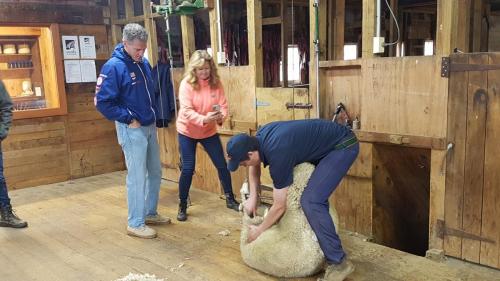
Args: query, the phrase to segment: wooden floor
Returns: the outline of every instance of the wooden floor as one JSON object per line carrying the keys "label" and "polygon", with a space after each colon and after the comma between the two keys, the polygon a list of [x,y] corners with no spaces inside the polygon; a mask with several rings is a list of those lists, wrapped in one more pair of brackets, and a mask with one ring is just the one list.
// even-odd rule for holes
{"label": "wooden floor", "polygon": [[[214,194],[196,190],[191,191],[192,206],[189,210],[189,221],[182,223],[175,221],[171,225],[155,227],[159,234],[158,238],[150,240],[133,238],[126,235],[126,205],[124,181],[125,172],[118,172],[62,183],[12,191],[10,194],[17,214],[29,222],[29,228],[20,230],[0,228],[0,281],[57,280],[113,280],[126,276],[129,272],[154,274],[166,280],[216,280],[279,280],[249,268],[242,262],[239,251],[240,218],[237,213],[226,208],[223,201]],[[500,280],[500,271],[481,268],[457,262],[453,265],[439,263],[364,241],[360,238],[348,233],[341,234],[345,247],[356,266],[356,270],[348,280],[366,281],[371,280]],[[177,193],[175,184],[166,182],[161,189],[159,212],[174,218],[177,211]],[[231,235],[223,236],[218,233],[228,229]],[[300,280],[316,280],[317,276]]]}

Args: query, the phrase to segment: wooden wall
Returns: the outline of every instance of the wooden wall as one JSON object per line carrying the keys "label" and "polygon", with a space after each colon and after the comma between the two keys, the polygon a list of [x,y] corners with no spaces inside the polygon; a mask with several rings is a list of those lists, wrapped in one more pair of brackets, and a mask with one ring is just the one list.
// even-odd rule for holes
{"label": "wooden wall", "polygon": [[[20,188],[62,181],[74,178],[99,174],[123,169],[125,168],[121,150],[117,142],[115,130],[113,122],[107,121],[96,111],[93,100],[95,89],[95,83],[83,83],[79,84],[64,84],[67,96],[68,114],[63,116],[14,120],[9,137],[2,143],[4,154],[5,174],[9,188]],[[109,56],[111,48],[108,47],[108,36],[103,15],[108,9],[102,1],[22,1],[1,1],[0,6],[0,20],[1,24],[28,25],[45,25],[51,23],[59,23],[59,30],[61,35],[90,35],[95,36],[97,57],[96,64],[98,73],[100,67]],[[55,44],[61,44],[60,38],[55,38]],[[65,80],[63,76],[57,79]]]}
{"label": "wooden wall", "polygon": [[323,118],[332,119],[336,105],[340,102],[344,103],[351,117],[359,116],[361,123],[361,130],[372,132],[418,136],[437,137],[443,138],[446,134],[447,79],[440,76],[441,58],[436,56],[427,57],[377,58],[359,60],[351,62],[321,62],[321,110]]}

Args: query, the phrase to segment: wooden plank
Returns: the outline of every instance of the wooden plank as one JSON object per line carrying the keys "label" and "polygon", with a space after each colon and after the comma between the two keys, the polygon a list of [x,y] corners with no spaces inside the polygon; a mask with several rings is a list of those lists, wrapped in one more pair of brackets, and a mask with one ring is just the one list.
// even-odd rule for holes
{"label": "wooden plank", "polygon": [[445,207],[445,195],[446,163],[447,151],[443,150],[437,150],[433,149],[431,152],[430,182],[429,223],[429,249],[438,249],[442,250],[444,246],[443,243],[443,238],[441,235],[438,221],[444,221]]}
{"label": "wooden plank", "polygon": [[[443,138],[446,133],[446,112],[442,108],[446,108],[447,88],[448,79],[440,77],[441,60],[439,57],[378,58],[363,60],[362,73],[362,93],[352,93],[361,95],[361,113],[360,118],[362,130],[375,132],[408,135]],[[422,83],[422,81],[433,81],[428,83]]]}
{"label": "wooden plank", "polygon": [[255,78],[255,87],[263,87],[263,65],[262,42],[262,15],[261,8],[262,10],[262,5],[260,0],[246,0],[247,10],[248,40],[248,46],[249,66],[253,66],[254,68],[252,73]]}
{"label": "wooden plank", "polygon": [[261,126],[271,122],[278,121],[293,120],[293,110],[286,110],[286,103],[293,103],[293,89],[287,88],[256,88],[257,108],[257,125]]}
{"label": "wooden plank", "polygon": [[[282,80],[283,80],[282,87],[288,87],[288,36],[288,0],[281,0],[280,7],[280,11],[282,20],[281,29],[281,58]],[[293,1],[292,4],[293,6]]]}
{"label": "wooden plank", "polygon": [[182,15],[180,16],[181,20],[182,43],[183,49],[183,57],[184,65],[188,65],[189,59],[191,55],[196,49],[195,44],[194,31],[194,27],[193,18],[189,16]]}
{"label": "wooden plank", "polygon": [[[105,25],[69,25],[65,24],[59,26],[59,31],[61,35],[90,35],[94,36],[95,43],[96,49],[96,60],[107,60],[110,56],[113,46],[108,46],[108,33]],[[94,95],[95,87],[90,87],[90,90]],[[75,85],[82,85],[80,84],[74,84],[69,87],[79,87]]]}
{"label": "wooden plank", "polygon": [[262,26],[269,25],[275,25],[282,24],[282,17],[280,16],[276,17],[274,17],[262,18]]}
{"label": "wooden plank", "polygon": [[[297,104],[297,103],[304,104],[308,104],[309,102],[310,97],[309,96],[309,92],[307,88],[293,88],[293,102]],[[306,119],[310,119],[310,109],[305,109],[295,108],[293,111],[293,119],[296,120]]]}
{"label": "wooden plank", "polygon": [[[452,143],[453,147],[447,158],[445,201],[445,225],[451,228],[460,229],[462,226],[463,210],[463,199],[465,166],[467,110],[467,96],[469,72],[458,72],[452,74],[449,79],[448,112],[447,139],[447,143]],[[458,237],[445,236],[444,241],[444,246],[445,254],[459,258],[462,258],[462,239]],[[468,56],[453,56],[451,61],[458,63],[468,63]]]}
{"label": "wooden plank", "polygon": [[[316,31],[315,10],[313,7],[315,0],[309,0],[310,14],[310,51],[309,74],[309,81],[310,103],[314,106],[311,110],[311,118],[316,118],[325,117],[321,111],[322,107],[321,103],[323,100],[322,93],[324,93],[321,88],[323,85],[320,78],[321,74],[316,72],[316,56],[314,40]],[[319,61],[327,60],[327,15],[328,8],[327,5],[327,1],[319,1],[319,10],[318,14],[319,28],[319,51],[320,49],[319,57]],[[320,79],[320,107],[319,105],[320,116],[317,116],[317,85],[316,87],[317,79]]]}
{"label": "wooden plank", "polygon": [[[361,117],[362,97],[362,92],[361,88],[363,84],[361,68],[344,68],[342,69],[323,69],[319,70],[324,74],[325,79],[322,79],[321,84],[323,84],[325,89],[323,92],[324,96],[322,100],[322,112],[324,112],[324,117],[331,120],[335,112],[338,103],[343,103],[345,106],[351,118],[355,118],[357,116]],[[364,128],[365,123],[360,126]]]}
{"label": "wooden plank", "polygon": [[446,139],[442,138],[421,137],[419,136],[401,135],[389,134],[373,132],[369,132],[360,130],[356,130],[355,133],[360,141],[376,143],[381,143],[412,147],[421,148],[429,148],[433,149],[442,150],[446,149]]}
{"label": "wooden plank", "polygon": [[[209,10],[209,14],[210,36],[210,43],[212,51],[212,55],[216,64],[218,64],[218,52],[222,51],[219,46],[220,44],[221,38],[219,38],[219,16],[217,12],[217,8],[214,8]],[[215,5],[220,5],[220,3],[219,3]]]}
{"label": "wooden plank", "polygon": [[333,31],[334,29],[333,39],[334,51],[333,60],[343,60],[344,56],[344,41],[345,33],[344,35],[345,29],[345,0],[336,0],[335,5],[334,12],[335,10],[334,22]]}
{"label": "wooden plank", "polygon": [[13,24],[24,24],[28,23],[37,24],[55,23],[78,24],[103,24],[103,18],[102,7],[91,5],[72,5],[69,3],[33,3],[33,1],[24,3],[22,2],[6,3],[1,1],[5,3],[0,3],[0,18],[2,22],[7,22]]}
{"label": "wooden plank", "polygon": [[256,82],[254,74],[254,66],[250,65],[248,66],[226,67],[219,67],[218,70],[224,89],[226,97],[228,100],[230,116],[230,120],[252,122],[256,123],[256,113],[255,100],[256,96],[255,89]]}
{"label": "wooden plank", "polygon": [[157,65],[158,59],[158,48],[157,37],[156,24],[154,19],[152,18],[151,3],[150,1],[142,1],[143,5],[144,26],[148,33],[148,48],[147,46],[148,52],[148,59],[150,63],[153,67]]}
{"label": "wooden plank", "polygon": [[330,198],[330,203],[335,206],[337,212],[339,217],[339,224],[340,228],[371,237],[373,233],[372,229],[373,225],[372,220],[372,199],[373,189],[372,180],[370,179],[346,176],[339,185]]}
{"label": "wooden plank", "polygon": [[[500,132],[498,129],[500,125],[500,98],[497,91],[500,87],[500,70],[494,71],[488,71],[488,106],[486,118],[486,134],[485,147],[484,170],[484,181],[481,229],[481,235],[497,242],[495,244],[481,241],[480,260],[481,264],[497,268],[500,268],[500,226],[497,221],[500,216],[500,175],[498,172],[499,162],[498,157],[500,150],[498,144],[500,141]],[[489,54],[489,64],[496,64],[500,63],[500,55],[496,54]]]}
{"label": "wooden plank", "polygon": [[374,56],[373,51],[373,37],[375,37],[375,14],[376,12],[375,1],[369,0],[363,0],[362,5],[363,16],[362,21],[362,58],[370,58]]}
{"label": "wooden plank", "polygon": [[[465,175],[463,201],[463,220],[461,229],[468,233],[481,236],[481,221],[483,192],[484,170],[485,145],[486,123],[488,100],[487,88],[488,86],[488,77],[486,71],[475,71],[469,73],[467,112],[467,119],[465,169]],[[462,258],[474,262],[479,263],[480,249],[480,241],[476,241],[464,238],[462,241]],[[469,64],[488,64],[488,55],[471,55],[469,58]]]}
{"label": "wooden plank", "polygon": [[483,34],[481,30],[482,30],[482,22],[483,16],[482,18],[483,10],[483,0],[472,0],[472,9],[473,9],[471,13],[472,27],[472,49],[469,51],[476,52],[480,52],[481,50],[481,38]]}

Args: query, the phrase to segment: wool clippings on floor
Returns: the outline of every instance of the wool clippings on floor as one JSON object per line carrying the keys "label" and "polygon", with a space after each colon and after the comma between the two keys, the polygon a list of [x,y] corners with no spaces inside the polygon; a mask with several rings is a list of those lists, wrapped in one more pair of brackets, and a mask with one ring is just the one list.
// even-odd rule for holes
{"label": "wool clippings on floor", "polygon": [[122,278],[115,280],[116,281],[165,281],[168,279],[157,279],[155,275],[145,274],[139,274],[129,273],[128,275]]}

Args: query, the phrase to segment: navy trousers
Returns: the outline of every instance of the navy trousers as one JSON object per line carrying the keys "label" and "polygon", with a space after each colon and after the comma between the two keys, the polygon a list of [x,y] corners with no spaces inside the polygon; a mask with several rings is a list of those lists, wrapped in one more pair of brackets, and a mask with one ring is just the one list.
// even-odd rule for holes
{"label": "navy trousers", "polygon": [[0,143],[0,207],[5,207],[10,206],[10,199],[8,195],[7,187],[4,175],[3,162],[3,155],[1,147],[1,141]]}
{"label": "navy trousers", "polygon": [[181,202],[186,202],[188,197],[196,162],[196,146],[198,142],[202,144],[216,168],[218,172],[219,179],[223,187],[225,193],[233,194],[232,189],[231,177],[227,167],[221,142],[218,134],[204,139],[194,139],[181,134],[178,134],[181,158],[181,163],[182,167],[181,174],[179,181],[179,197]]}
{"label": "navy trousers", "polygon": [[301,205],[308,221],[317,237],[321,248],[329,264],[337,264],[341,263],[345,256],[340,239],[336,231],[332,218],[329,213],[329,198],[341,181],[356,158],[359,152],[359,142],[347,148],[332,151],[318,163],[301,197]]}

